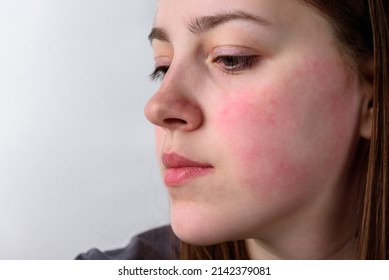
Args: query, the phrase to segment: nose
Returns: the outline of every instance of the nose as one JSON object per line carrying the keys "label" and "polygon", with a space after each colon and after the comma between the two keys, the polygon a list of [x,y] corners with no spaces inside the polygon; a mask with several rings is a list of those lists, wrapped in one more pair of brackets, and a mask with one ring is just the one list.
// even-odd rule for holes
{"label": "nose", "polygon": [[178,130],[185,132],[193,131],[199,128],[203,121],[202,110],[194,98],[190,93],[195,88],[185,90],[185,86],[183,81],[175,81],[170,78],[168,82],[166,77],[160,88],[155,94],[147,103],[144,110],[146,118],[152,123],[158,126],[171,131]]}

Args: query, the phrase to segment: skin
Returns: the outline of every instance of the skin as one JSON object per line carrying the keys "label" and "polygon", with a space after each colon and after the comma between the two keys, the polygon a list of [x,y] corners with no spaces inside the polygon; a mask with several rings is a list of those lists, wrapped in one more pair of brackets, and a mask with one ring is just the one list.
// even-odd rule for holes
{"label": "skin", "polygon": [[[370,86],[355,74],[343,58],[337,46],[330,24],[319,13],[297,1],[285,0],[192,0],[184,1],[160,0],[154,26],[164,31],[164,36],[151,36],[156,67],[169,66],[158,90],[145,106],[146,117],[156,126],[158,159],[160,159],[162,177],[166,171],[161,159],[163,153],[177,153],[191,160],[211,165],[213,170],[205,175],[193,178],[177,186],[167,186],[170,199],[172,228],[180,239],[193,244],[208,245],[233,240],[245,240],[251,258],[290,259],[352,258],[353,234],[356,222],[355,205],[356,186],[351,182],[354,175],[353,165],[361,135],[368,125],[367,108]],[[209,29],[195,32],[189,27],[194,18],[239,12],[263,18],[266,24],[249,19],[233,19],[218,24]],[[221,56],[250,56],[255,58],[243,68],[237,62],[234,70],[228,69],[228,60],[219,60]]]}

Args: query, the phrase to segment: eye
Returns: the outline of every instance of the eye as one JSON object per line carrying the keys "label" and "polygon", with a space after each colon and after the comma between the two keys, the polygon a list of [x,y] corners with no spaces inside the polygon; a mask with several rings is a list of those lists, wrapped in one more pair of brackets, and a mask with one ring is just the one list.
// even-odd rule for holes
{"label": "eye", "polygon": [[169,69],[169,66],[165,66],[160,66],[156,67],[154,71],[150,74],[150,78],[152,81],[163,80],[166,74]]}
{"label": "eye", "polygon": [[213,60],[213,64],[214,63],[220,68],[224,71],[228,73],[234,73],[252,68],[259,57],[255,56],[236,56],[222,55],[224,56],[219,56],[214,59]]}

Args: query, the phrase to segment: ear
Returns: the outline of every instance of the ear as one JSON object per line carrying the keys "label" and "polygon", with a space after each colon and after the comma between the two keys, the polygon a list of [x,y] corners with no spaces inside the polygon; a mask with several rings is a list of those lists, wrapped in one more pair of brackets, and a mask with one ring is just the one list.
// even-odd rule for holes
{"label": "ear", "polygon": [[360,119],[360,136],[369,140],[371,137],[373,122],[373,109],[374,105],[373,101],[374,89],[374,64],[373,59],[369,59],[365,64],[362,70],[363,75],[361,83],[361,90],[362,98],[361,102]]}

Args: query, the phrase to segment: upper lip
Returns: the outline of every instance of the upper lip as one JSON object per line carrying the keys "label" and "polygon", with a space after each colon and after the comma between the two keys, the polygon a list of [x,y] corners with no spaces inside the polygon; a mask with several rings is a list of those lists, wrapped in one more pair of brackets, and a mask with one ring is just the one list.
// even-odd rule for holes
{"label": "upper lip", "polygon": [[162,156],[162,162],[163,164],[167,169],[172,168],[197,167],[209,168],[213,166],[206,163],[202,163],[190,160],[176,153],[164,153]]}

